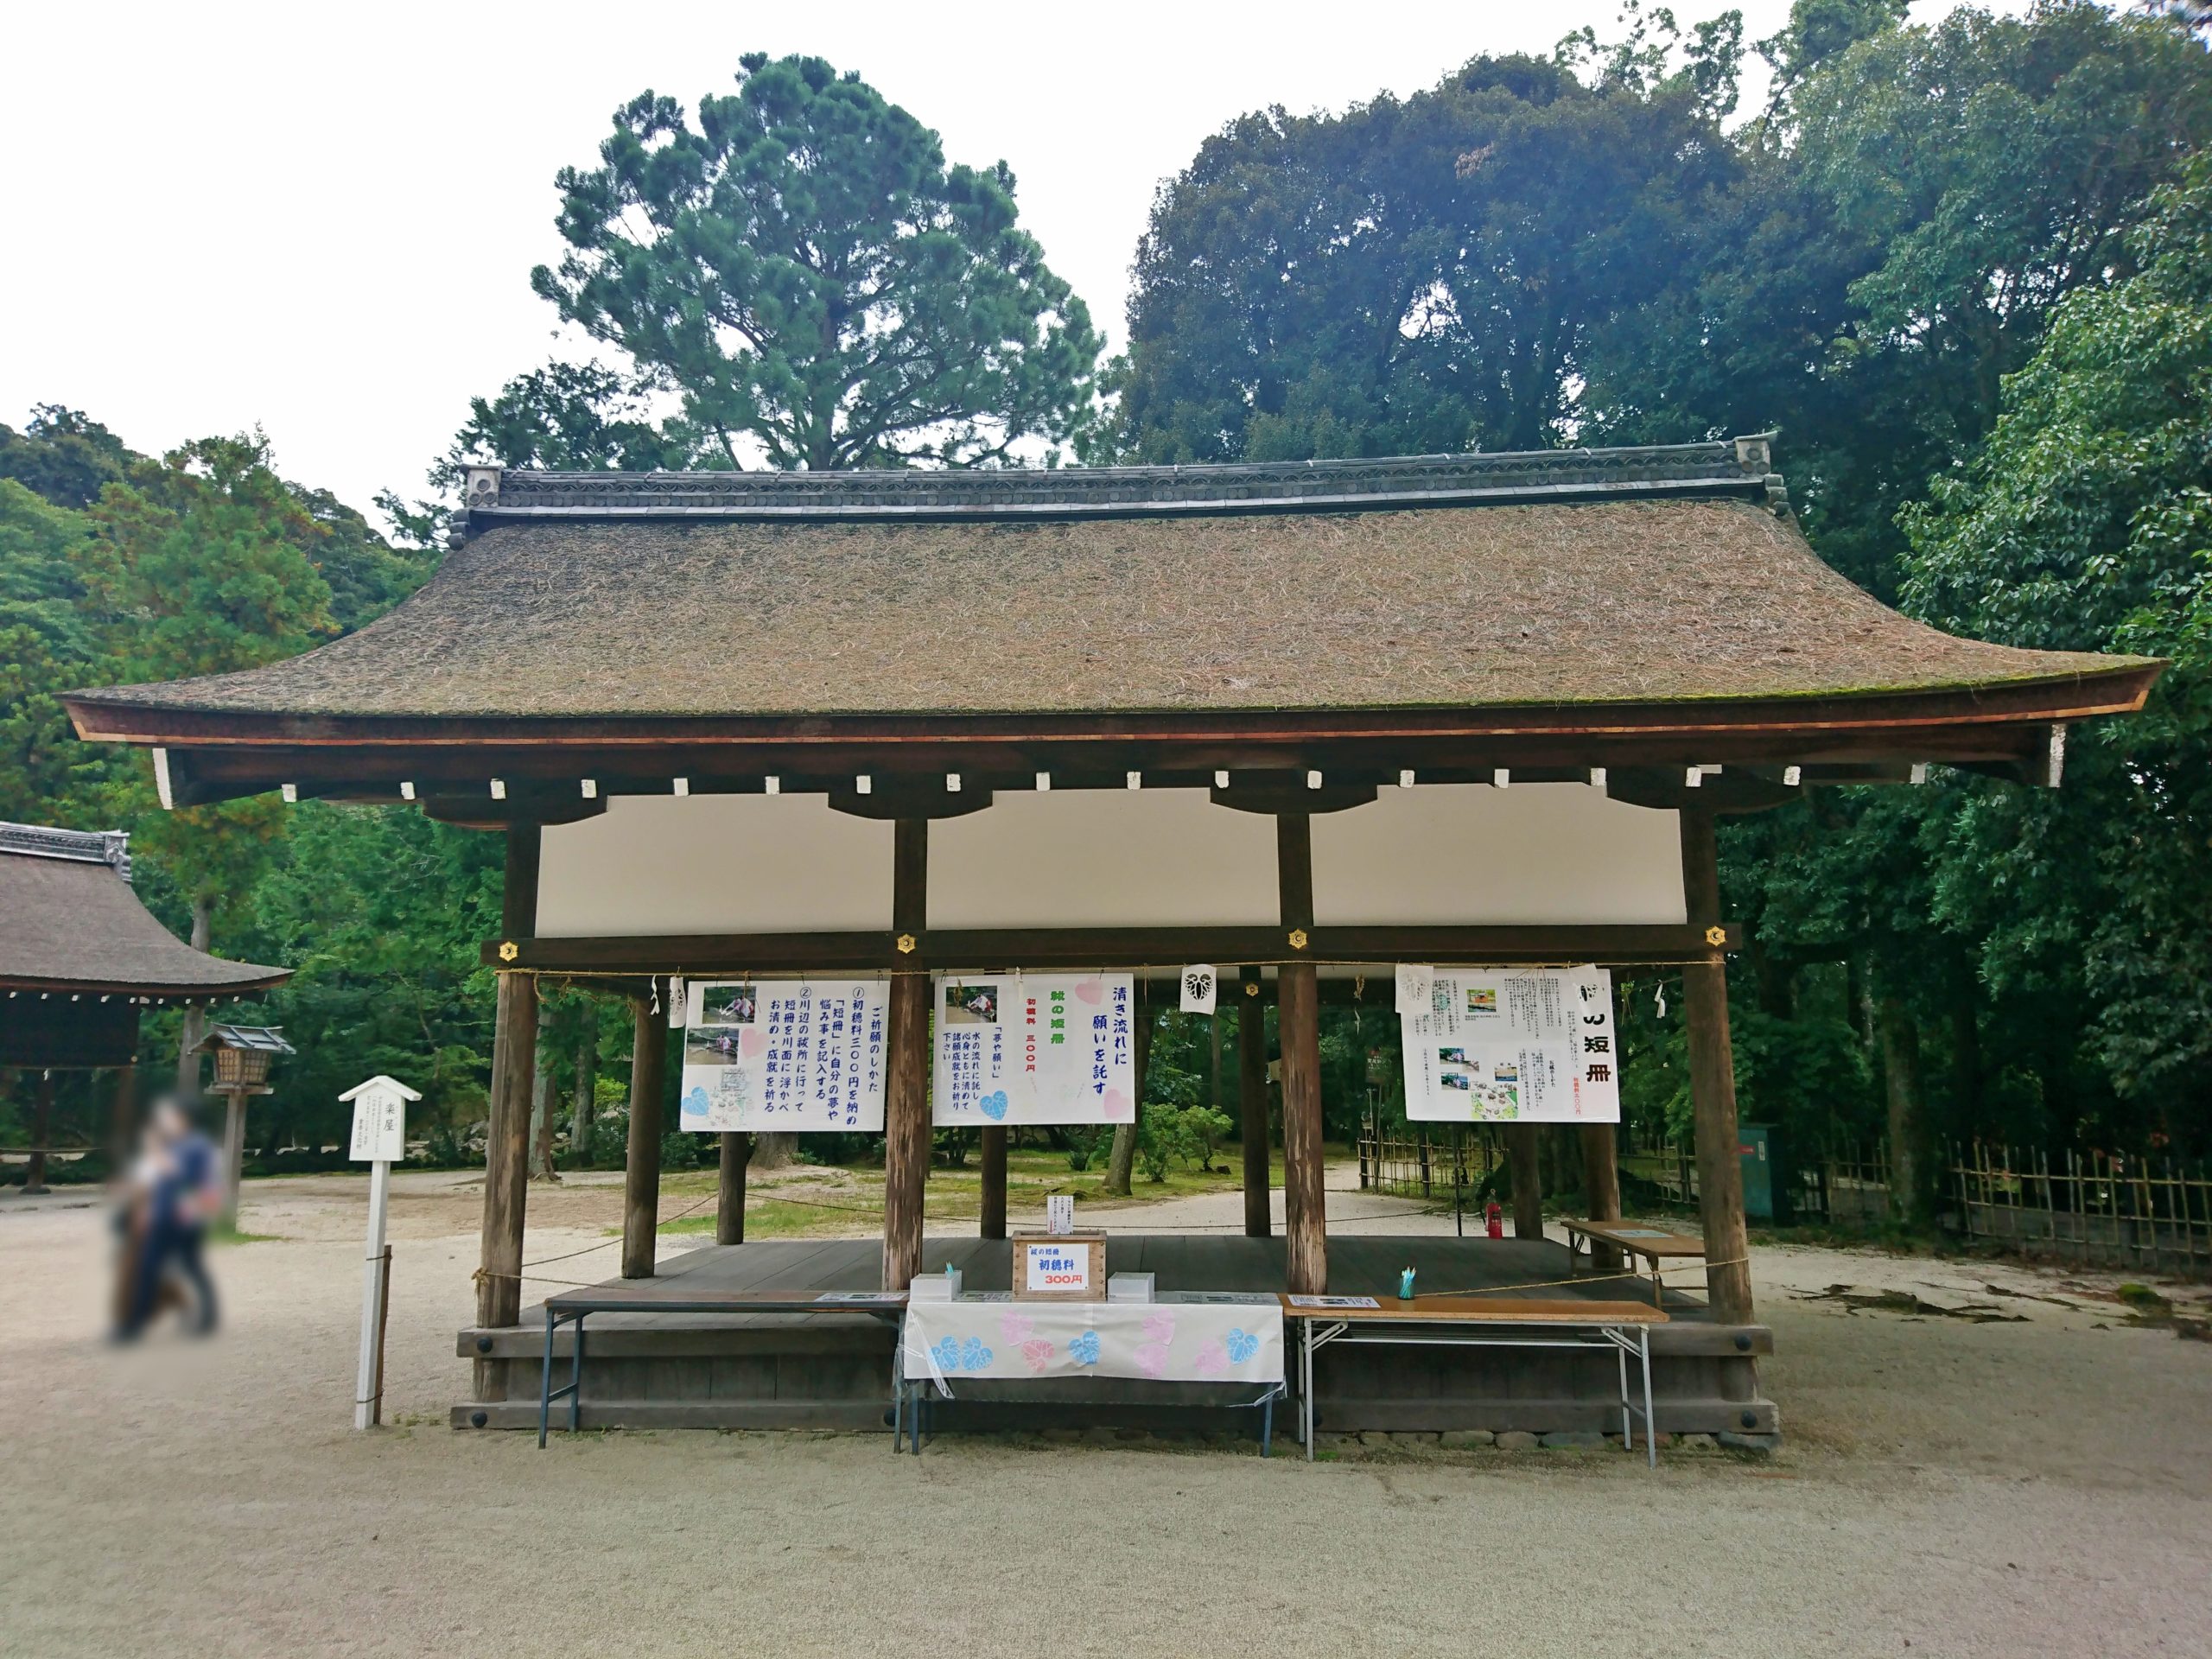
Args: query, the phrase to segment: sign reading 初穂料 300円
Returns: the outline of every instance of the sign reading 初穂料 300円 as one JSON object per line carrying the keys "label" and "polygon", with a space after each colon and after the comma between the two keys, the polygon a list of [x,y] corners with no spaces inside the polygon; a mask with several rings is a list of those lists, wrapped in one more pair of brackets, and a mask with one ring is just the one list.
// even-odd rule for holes
{"label": "sign reading \u521d\u7a42\u6599 300\u5186", "polygon": [[1408,1117],[1422,1122],[1618,1122],[1618,1045],[1609,969],[1585,967],[1567,969],[1460,969],[1435,970],[1427,1007],[1401,1014]]}
{"label": "sign reading \u521d\u7a42\u6599 300\u5186", "polygon": [[1041,975],[1007,974],[938,980],[933,1121],[938,1127],[1129,1122],[1133,1117],[1135,1026],[1132,975]]}
{"label": "sign reading \u521d\u7a42\u6599 300\u5186", "polygon": [[690,982],[678,1127],[687,1131],[819,1132],[882,1130],[885,1116],[887,994],[881,980]]}

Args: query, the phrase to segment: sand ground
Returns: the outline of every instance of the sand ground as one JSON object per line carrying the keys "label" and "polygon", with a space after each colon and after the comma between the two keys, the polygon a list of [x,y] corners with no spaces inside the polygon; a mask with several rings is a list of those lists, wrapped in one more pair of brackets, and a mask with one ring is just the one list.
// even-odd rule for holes
{"label": "sand ground", "polygon": [[[218,1251],[226,1328],[204,1344],[165,1332],[125,1355],[101,1344],[102,1212],[60,1199],[0,1205],[1,1651],[28,1656],[549,1654],[1315,1655],[1955,1655],[2212,1654],[2212,1345],[2130,1325],[2106,1277],[1815,1249],[1762,1248],[1755,1282],[1778,1349],[1762,1380],[1783,1412],[1785,1447],[1770,1458],[1674,1449],[1655,1473],[1621,1454],[1354,1447],[1319,1464],[1190,1444],[1083,1445],[942,1439],[921,1459],[892,1459],[885,1436],[669,1433],[590,1436],[537,1452],[528,1436],[455,1434],[442,1425],[467,1381],[453,1338],[469,1306],[479,1189],[465,1176],[407,1174],[397,1182],[386,1431],[349,1431],[365,1182],[340,1176],[252,1184],[241,1224],[276,1239]],[[545,1272],[589,1280],[611,1274],[619,1188],[575,1179],[531,1198],[531,1259],[589,1249]],[[1411,1231],[1452,1224],[1335,1179],[1332,1228]],[[1840,1285],[2024,1318],[1991,1323],[1857,1308],[1821,1294]],[[1236,1198],[1224,1193],[1116,1217],[1144,1229],[1235,1225]]]}

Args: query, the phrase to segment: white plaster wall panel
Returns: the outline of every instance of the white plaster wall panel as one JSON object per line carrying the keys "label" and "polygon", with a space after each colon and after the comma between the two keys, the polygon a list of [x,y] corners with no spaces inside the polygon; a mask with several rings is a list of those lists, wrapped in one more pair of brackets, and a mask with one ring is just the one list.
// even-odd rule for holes
{"label": "white plaster wall panel", "polygon": [[1317,925],[1678,924],[1686,920],[1677,815],[1609,799],[1601,789],[1577,784],[1539,784],[1498,788],[1477,785],[1383,788],[1373,804],[1312,819]]}
{"label": "white plaster wall panel", "polygon": [[820,795],[693,795],[613,798],[604,815],[543,831],[538,933],[556,938],[882,930],[891,926],[893,824],[834,812]]}
{"label": "white plaster wall panel", "polygon": [[1280,916],[1273,818],[1215,806],[1204,789],[1001,791],[987,810],[931,825],[928,921],[932,929],[981,928],[1273,925]]}

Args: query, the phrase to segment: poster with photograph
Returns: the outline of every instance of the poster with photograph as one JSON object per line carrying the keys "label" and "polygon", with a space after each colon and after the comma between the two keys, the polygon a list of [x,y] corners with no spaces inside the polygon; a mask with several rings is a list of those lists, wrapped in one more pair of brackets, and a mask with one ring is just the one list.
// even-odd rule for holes
{"label": "poster with photograph", "polygon": [[933,1122],[939,1126],[1125,1122],[1134,1118],[1135,1004],[1131,974],[1031,975],[1010,973],[938,978],[937,985]]}
{"label": "poster with photograph", "polygon": [[1619,1118],[1618,1039],[1609,969],[1586,966],[1580,969],[1453,969],[1435,970],[1427,1009],[1402,1014],[1408,1117],[1415,1121],[1616,1122]]}
{"label": "poster with photograph", "polygon": [[677,1128],[689,1132],[880,1132],[884,1123],[887,991],[881,980],[690,982]]}

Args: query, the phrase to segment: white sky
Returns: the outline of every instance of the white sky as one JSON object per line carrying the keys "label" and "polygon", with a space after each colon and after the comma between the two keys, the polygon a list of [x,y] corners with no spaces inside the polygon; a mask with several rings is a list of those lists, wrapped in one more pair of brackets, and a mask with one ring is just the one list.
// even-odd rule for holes
{"label": "white sky", "polygon": [[[288,477],[330,488],[361,509],[385,486],[411,496],[478,395],[555,355],[583,354],[526,284],[531,266],[558,259],[554,175],[564,164],[592,165],[615,107],[649,86],[695,108],[702,92],[725,92],[741,53],[812,52],[861,75],[942,134],[950,159],[1014,168],[1024,222],[1118,341],[1129,262],[1156,184],[1187,163],[1203,138],[1242,111],[1278,103],[1300,111],[1418,90],[1478,52],[1543,51],[1585,22],[1610,35],[1618,0],[1179,3],[943,7],[846,0],[808,22],[804,5],[657,0],[635,7],[562,3],[243,6],[48,4],[11,10],[0,63],[0,130],[9,237],[0,250],[0,421],[18,425],[35,401],[78,406],[149,454],[199,435],[263,426]],[[1749,41],[1775,31],[1788,0],[1740,0]],[[1677,0],[1685,22],[1722,7]]]}

